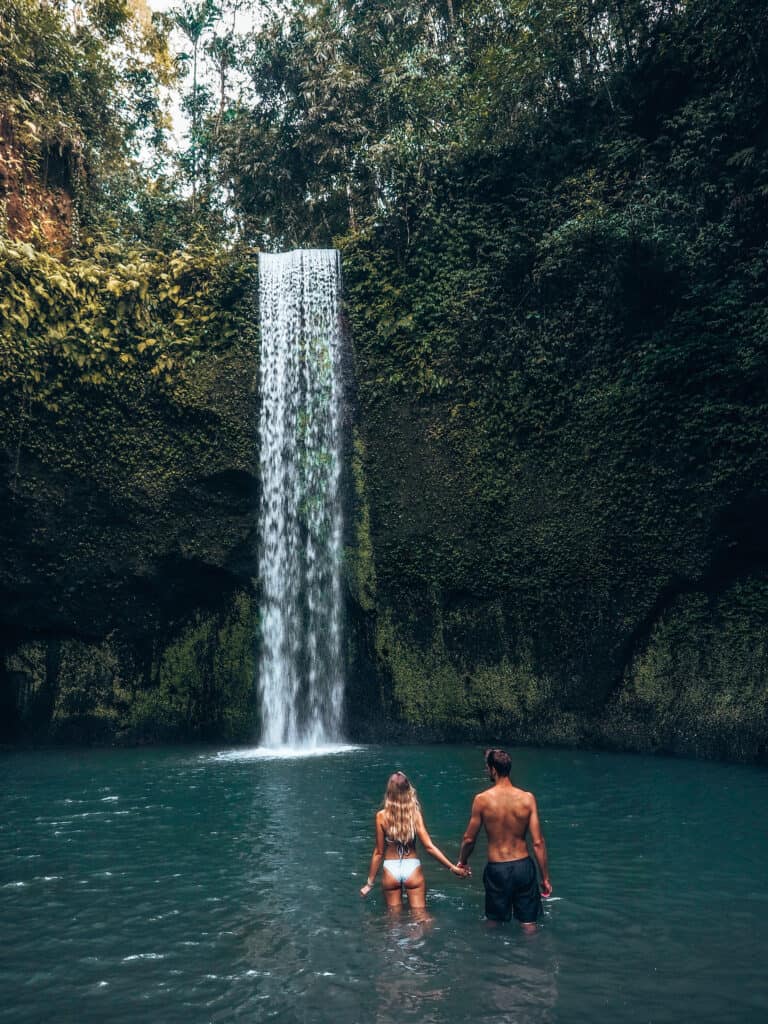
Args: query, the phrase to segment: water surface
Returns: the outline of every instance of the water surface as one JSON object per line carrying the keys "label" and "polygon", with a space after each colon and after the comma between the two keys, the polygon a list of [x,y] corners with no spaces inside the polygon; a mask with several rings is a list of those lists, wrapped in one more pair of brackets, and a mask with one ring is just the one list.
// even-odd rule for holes
{"label": "water surface", "polygon": [[763,769],[631,756],[531,749],[513,751],[515,781],[536,792],[549,849],[555,891],[539,931],[529,938],[512,925],[491,929],[482,921],[482,845],[474,853],[475,878],[463,883],[427,857],[429,922],[386,916],[379,891],[360,900],[373,840],[373,817],[389,771],[400,766],[418,786],[430,834],[448,855],[455,858],[473,793],[485,784],[481,751],[471,747],[350,748],[310,758],[261,757],[247,751],[178,750],[22,753],[1,755],[0,910],[4,929],[0,976],[0,1021],[220,1022],[224,1021],[345,1022],[568,1022],[761,1022],[768,1019],[768,882],[765,819],[768,773]]}

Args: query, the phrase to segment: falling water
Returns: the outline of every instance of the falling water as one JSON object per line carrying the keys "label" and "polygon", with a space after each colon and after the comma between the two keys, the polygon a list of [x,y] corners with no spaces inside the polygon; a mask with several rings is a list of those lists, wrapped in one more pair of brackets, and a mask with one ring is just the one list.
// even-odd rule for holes
{"label": "falling water", "polygon": [[280,254],[259,254],[261,351],[260,364],[261,407],[260,424],[262,498],[260,508],[260,560],[263,591],[261,613],[262,643],[259,677],[262,711],[262,744],[267,747],[316,746],[340,739],[342,691],[340,562],[342,530],[340,491],[341,459],[341,336],[339,313],[340,263],[336,250],[306,250]]}

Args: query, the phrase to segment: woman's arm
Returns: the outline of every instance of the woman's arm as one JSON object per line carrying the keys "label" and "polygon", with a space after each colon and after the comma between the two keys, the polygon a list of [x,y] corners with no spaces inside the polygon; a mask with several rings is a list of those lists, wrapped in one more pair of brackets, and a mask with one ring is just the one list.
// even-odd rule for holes
{"label": "woman's arm", "polygon": [[375,879],[384,858],[384,829],[380,811],[375,818],[376,842],[371,858],[369,870],[366,883],[360,888],[360,896],[365,897],[369,894],[373,887]]}
{"label": "woman's arm", "polygon": [[424,823],[423,818],[420,814],[416,828],[416,833],[425,851],[435,858],[439,862],[453,873],[464,876],[466,871],[453,864],[432,841]]}

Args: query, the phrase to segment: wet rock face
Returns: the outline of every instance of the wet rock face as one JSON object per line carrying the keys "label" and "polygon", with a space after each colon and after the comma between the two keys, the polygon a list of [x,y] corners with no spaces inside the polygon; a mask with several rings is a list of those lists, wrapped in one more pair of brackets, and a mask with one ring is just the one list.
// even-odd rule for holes
{"label": "wet rock face", "polygon": [[[642,278],[654,251],[616,239],[615,279],[607,254],[592,262],[575,248],[548,279],[530,273],[540,255],[532,245],[529,266],[472,257],[462,217],[494,252],[508,251],[527,212],[494,205],[487,216],[476,196],[448,198],[419,222],[419,247],[380,235],[350,248],[344,263],[357,358],[362,467],[366,488],[370,590],[364,629],[378,687],[368,704],[356,697],[355,711],[362,735],[374,734],[377,714],[407,738],[599,745],[764,761],[768,744],[768,636],[766,632],[766,473],[763,330],[755,316],[748,332],[724,319],[715,337],[710,331],[695,260],[679,269],[666,294]],[[658,297],[659,307],[637,309],[637,280]],[[754,363],[732,356],[742,345]],[[686,303],[690,319],[675,319]]]}
{"label": "wet rock face", "polygon": [[30,459],[26,463],[24,481],[6,489],[4,505],[9,512],[0,522],[0,541],[6,554],[0,565],[0,588],[3,631],[21,638],[45,635],[97,640],[115,629],[127,637],[143,638],[155,627],[184,620],[194,609],[215,607],[235,588],[248,586],[256,573],[253,500],[258,488],[254,477],[242,470],[185,479],[159,501],[143,502],[139,493],[130,502],[117,500],[97,483]]}
{"label": "wet rock face", "polygon": [[[66,404],[53,411],[40,403],[24,404],[10,388],[0,389],[2,458],[0,536],[0,646],[4,657],[0,688],[5,740],[67,738],[77,741],[198,736],[223,721],[224,694],[237,685],[230,702],[248,704],[254,677],[242,674],[254,643],[255,612],[248,610],[249,628],[242,626],[257,575],[256,526],[258,487],[254,429],[257,415],[252,348],[246,339],[224,351],[201,359],[183,388],[164,388],[131,372],[96,389],[71,381]],[[180,710],[169,718],[166,712],[178,699]],[[65,658],[52,656],[64,644]]]}

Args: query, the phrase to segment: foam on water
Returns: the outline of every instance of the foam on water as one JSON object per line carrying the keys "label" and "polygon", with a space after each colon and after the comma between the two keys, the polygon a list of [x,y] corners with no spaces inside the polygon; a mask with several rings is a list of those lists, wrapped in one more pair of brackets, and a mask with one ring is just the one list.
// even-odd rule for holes
{"label": "foam on water", "polygon": [[217,752],[212,759],[219,761],[272,760],[322,757],[330,755],[345,754],[365,749],[361,746],[341,743],[317,745],[313,747],[288,745],[275,747],[259,747],[239,749]]}

